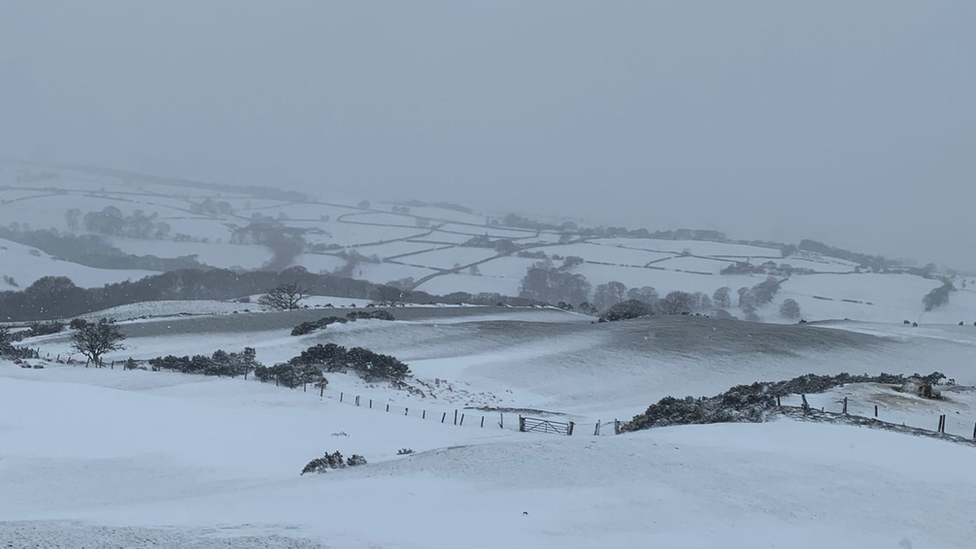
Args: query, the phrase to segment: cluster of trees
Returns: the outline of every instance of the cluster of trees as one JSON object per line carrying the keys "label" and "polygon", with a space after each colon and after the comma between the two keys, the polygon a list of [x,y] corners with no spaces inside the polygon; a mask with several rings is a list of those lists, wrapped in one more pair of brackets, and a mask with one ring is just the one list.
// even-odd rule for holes
{"label": "cluster of trees", "polygon": [[247,375],[261,365],[256,359],[255,349],[247,347],[241,352],[227,352],[223,350],[217,350],[211,356],[199,355],[178,357],[171,355],[152,359],[148,361],[153,371],[166,370],[212,376],[229,377],[243,376],[247,380]]}
{"label": "cluster of trees", "polygon": [[[237,272],[221,269],[182,269],[149,276],[134,282],[128,281],[87,289],[77,287],[68,277],[42,277],[23,290],[0,291],[0,321],[24,321],[71,317],[122,305],[145,301],[174,300],[232,299],[264,292],[269,288],[295,283],[307,289],[309,294],[364,299],[372,299],[383,286],[366,281],[339,277],[328,274],[312,274],[302,267],[295,267],[279,272],[261,271]],[[437,297],[421,291],[404,292],[393,288],[402,301],[413,303],[468,303],[490,305],[529,305],[539,302],[528,299],[506,297],[495,293],[470,294],[465,292],[457,292]]]}
{"label": "cluster of trees", "polygon": [[196,254],[174,258],[160,258],[149,255],[140,256],[125,253],[107,243],[102,236],[87,234],[83,235],[63,234],[55,229],[43,230],[31,230],[28,225],[15,222],[5,227],[0,227],[0,237],[9,240],[38,249],[56,258],[91,267],[109,269],[132,269],[162,271],[206,267],[197,261]]}
{"label": "cluster of trees", "polygon": [[571,273],[565,268],[556,268],[549,260],[537,263],[528,270],[520,285],[520,297],[526,299],[549,303],[556,303],[562,301],[568,303],[579,303],[586,302],[591,288],[590,284],[583,275]]}
{"label": "cluster of trees", "polygon": [[168,237],[172,227],[166,222],[158,221],[158,212],[147,216],[142,210],[135,210],[131,216],[125,216],[116,206],[107,206],[100,211],[90,212],[83,216],[79,208],[71,208],[65,212],[65,218],[68,228],[73,231],[77,231],[81,225],[87,231],[110,236],[122,236],[140,239],[163,239]]}
{"label": "cluster of trees", "polygon": [[232,214],[234,210],[231,204],[226,201],[216,201],[209,197],[200,203],[191,203],[189,209],[193,213],[198,214],[211,215],[211,216],[220,214],[227,215]]}
{"label": "cluster of trees", "polygon": [[828,256],[846,260],[856,263],[862,267],[871,269],[876,272],[883,272],[892,266],[897,266],[896,262],[890,261],[879,255],[872,255],[853,252],[840,248],[833,247],[814,240],[805,239],[800,241],[798,248],[801,250],[819,253]]}
{"label": "cluster of trees", "polygon": [[292,264],[295,258],[305,250],[306,246],[302,229],[284,226],[280,220],[254,212],[248,225],[234,228],[230,241],[236,244],[254,244],[263,245],[271,250],[273,257],[264,267],[270,269],[282,269]]}
{"label": "cluster of trees", "polygon": [[949,302],[949,294],[956,289],[950,280],[944,280],[943,285],[932,290],[923,297],[923,303],[926,312],[942,306]]}
{"label": "cluster of trees", "polygon": [[390,321],[395,320],[394,316],[386,310],[375,310],[367,311],[363,311],[354,311],[347,314],[345,318],[336,316],[325,317],[316,321],[303,322],[293,328],[290,335],[295,336],[305,335],[326,327],[332,324],[339,323],[343,324],[349,322],[353,322],[359,319],[373,319]]}
{"label": "cluster of trees", "polygon": [[353,467],[367,464],[366,459],[362,455],[354,454],[345,460],[338,450],[331,454],[325,453],[322,458],[317,458],[309,462],[302,470],[301,475],[308,473],[324,473],[330,470],[339,469],[347,467]]}
{"label": "cluster of trees", "polygon": [[754,274],[763,274],[767,271],[763,265],[754,265],[747,262],[735,262],[721,269],[720,274],[725,275]]}
{"label": "cluster of trees", "polygon": [[[757,284],[751,288],[747,287],[741,287],[737,290],[738,296],[738,307],[743,310],[746,316],[746,320],[757,322],[761,320],[756,312],[757,309],[772,302],[775,296],[780,289],[781,282],[777,278],[770,276],[765,280]],[[796,308],[797,318],[799,315],[799,306],[797,303]],[[792,306],[788,306],[788,310],[792,312]]]}

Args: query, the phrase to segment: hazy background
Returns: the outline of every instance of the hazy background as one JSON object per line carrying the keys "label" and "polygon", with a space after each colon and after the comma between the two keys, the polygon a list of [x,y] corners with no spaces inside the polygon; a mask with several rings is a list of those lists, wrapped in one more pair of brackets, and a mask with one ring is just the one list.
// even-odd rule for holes
{"label": "hazy background", "polygon": [[0,156],[124,167],[168,175],[299,188],[312,192],[374,199],[440,199],[460,202],[480,210],[585,217],[593,222],[656,229],[684,227],[720,229],[735,237],[795,240],[806,236],[868,252],[976,269],[971,223],[976,194],[976,1],[950,1],[571,1],[317,2],[293,1],[1,1],[0,6]]}

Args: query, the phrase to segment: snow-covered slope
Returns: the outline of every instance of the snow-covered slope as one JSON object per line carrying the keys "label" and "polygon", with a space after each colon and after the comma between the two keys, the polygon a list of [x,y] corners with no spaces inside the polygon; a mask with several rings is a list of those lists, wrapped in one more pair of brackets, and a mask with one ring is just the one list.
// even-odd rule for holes
{"label": "snow-covered slope", "polygon": [[[502,430],[458,427],[359,408],[253,382],[207,379],[173,374],[61,367],[28,372],[0,362],[0,539],[42,546],[200,547],[312,547],[495,548],[499,547],[612,548],[665,546],[750,548],[755,546],[815,548],[911,547],[970,548],[976,495],[972,448],[888,432],[780,420],[772,424],[678,427],[613,437],[534,435]],[[306,461],[331,450],[365,455],[368,465],[309,477],[297,475]],[[395,456],[402,446],[418,451],[411,456]]]}

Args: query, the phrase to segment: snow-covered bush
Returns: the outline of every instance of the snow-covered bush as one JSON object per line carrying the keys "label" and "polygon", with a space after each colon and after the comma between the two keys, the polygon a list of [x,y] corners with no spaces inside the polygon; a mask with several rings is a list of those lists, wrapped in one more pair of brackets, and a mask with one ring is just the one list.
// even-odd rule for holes
{"label": "snow-covered bush", "polygon": [[302,471],[301,475],[308,473],[324,473],[330,470],[365,465],[367,462],[363,455],[353,454],[346,461],[338,450],[330,454],[326,453],[320,458],[314,459],[307,464]]}

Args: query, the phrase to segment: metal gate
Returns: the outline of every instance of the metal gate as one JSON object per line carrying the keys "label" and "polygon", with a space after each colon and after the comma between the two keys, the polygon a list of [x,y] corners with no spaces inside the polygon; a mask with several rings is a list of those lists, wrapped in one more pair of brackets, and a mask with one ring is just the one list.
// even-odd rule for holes
{"label": "metal gate", "polygon": [[571,437],[575,426],[574,422],[563,423],[544,419],[519,416],[519,432],[540,432],[566,435]]}

